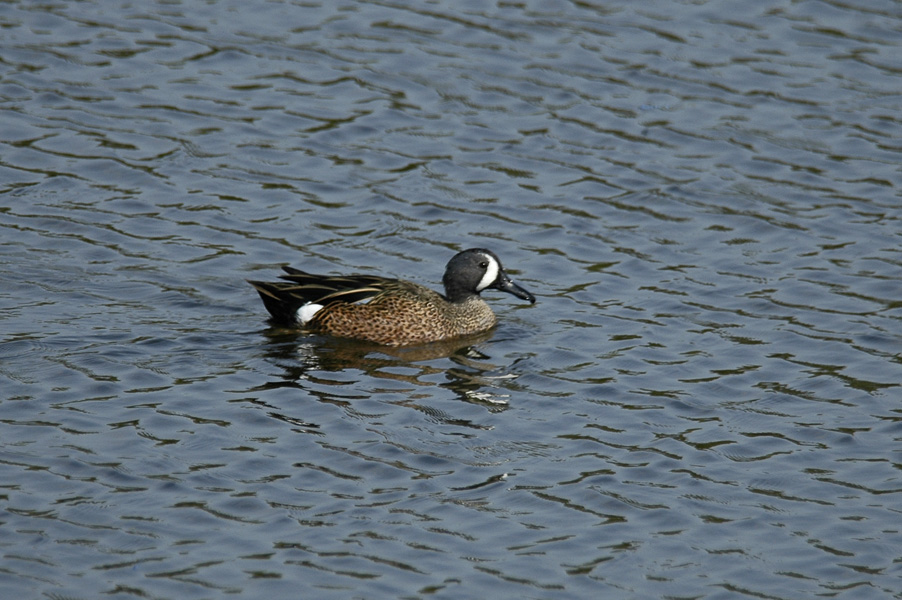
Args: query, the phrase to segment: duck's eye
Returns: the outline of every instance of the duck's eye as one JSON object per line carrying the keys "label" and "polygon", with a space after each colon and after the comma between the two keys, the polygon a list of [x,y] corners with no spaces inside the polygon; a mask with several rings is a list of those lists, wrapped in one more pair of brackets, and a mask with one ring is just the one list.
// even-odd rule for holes
{"label": "duck's eye", "polygon": [[487,269],[489,265],[490,264],[486,261],[483,261],[479,263],[479,267],[482,269]]}

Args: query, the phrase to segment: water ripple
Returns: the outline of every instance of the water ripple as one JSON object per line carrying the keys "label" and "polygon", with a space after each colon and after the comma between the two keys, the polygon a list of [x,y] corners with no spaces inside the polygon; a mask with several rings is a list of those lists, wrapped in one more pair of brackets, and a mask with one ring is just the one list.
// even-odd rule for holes
{"label": "water ripple", "polygon": [[[899,16],[894,3],[620,4],[501,3],[496,6],[357,1],[345,4],[175,5],[5,2],[1,96],[7,117],[0,139],[0,379],[0,457],[4,570],[9,595],[136,596],[198,598],[224,595],[346,597],[480,596],[799,597],[861,593],[897,599],[894,554],[900,424],[899,277]],[[269,327],[246,278],[274,276],[283,263],[321,272],[380,272],[437,287],[448,256],[471,245],[492,247],[539,302],[520,307],[486,291],[502,325],[488,334],[427,347],[387,349]]]}

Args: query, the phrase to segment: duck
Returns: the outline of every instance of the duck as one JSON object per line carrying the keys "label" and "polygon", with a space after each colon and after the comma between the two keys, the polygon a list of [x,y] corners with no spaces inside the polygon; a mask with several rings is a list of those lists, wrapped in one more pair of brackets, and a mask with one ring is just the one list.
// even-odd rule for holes
{"label": "duck", "polygon": [[388,346],[402,346],[424,344],[485,332],[496,326],[497,318],[480,293],[490,289],[509,293],[532,304],[536,302],[535,296],[510,279],[496,253],[484,248],[471,248],[457,253],[448,262],[442,279],[444,294],[410,281],[374,275],[359,274],[346,276],[313,274],[285,265],[279,282],[247,281],[259,294],[273,324],[279,326],[298,327],[336,337],[356,339]]}

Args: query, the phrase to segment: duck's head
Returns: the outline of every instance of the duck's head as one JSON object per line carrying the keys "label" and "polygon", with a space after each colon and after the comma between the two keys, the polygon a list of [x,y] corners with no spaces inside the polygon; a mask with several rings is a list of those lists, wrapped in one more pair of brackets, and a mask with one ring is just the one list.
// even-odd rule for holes
{"label": "duck's head", "polygon": [[451,259],[447,265],[443,278],[443,282],[448,300],[452,302],[461,302],[472,296],[477,295],[485,289],[496,289],[506,292],[534,304],[536,300],[532,294],[512,281],[504,270],[498,257],[492,251],[481,248],[474,248],[460,252]]}

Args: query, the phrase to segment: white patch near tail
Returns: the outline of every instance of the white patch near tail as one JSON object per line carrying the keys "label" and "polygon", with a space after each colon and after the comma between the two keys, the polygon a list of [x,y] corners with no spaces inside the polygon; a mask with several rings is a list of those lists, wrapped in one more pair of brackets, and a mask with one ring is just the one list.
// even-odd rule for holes
{"label": "white patch near tail", "polygon": [[308,303],[301,306],[296,313],[296,317],[299,323],[303,325],[310,321],[318,311],[322,309],[323,305],[312,303]]}
{"label": "white patch near tail", "polygon": [[485,255],[486,260],[487,258],[488,265],[485,273],[476,288],[476,292],[480,292],[495,282],[499,274],[500,267],[497,261],[493,257]]}

